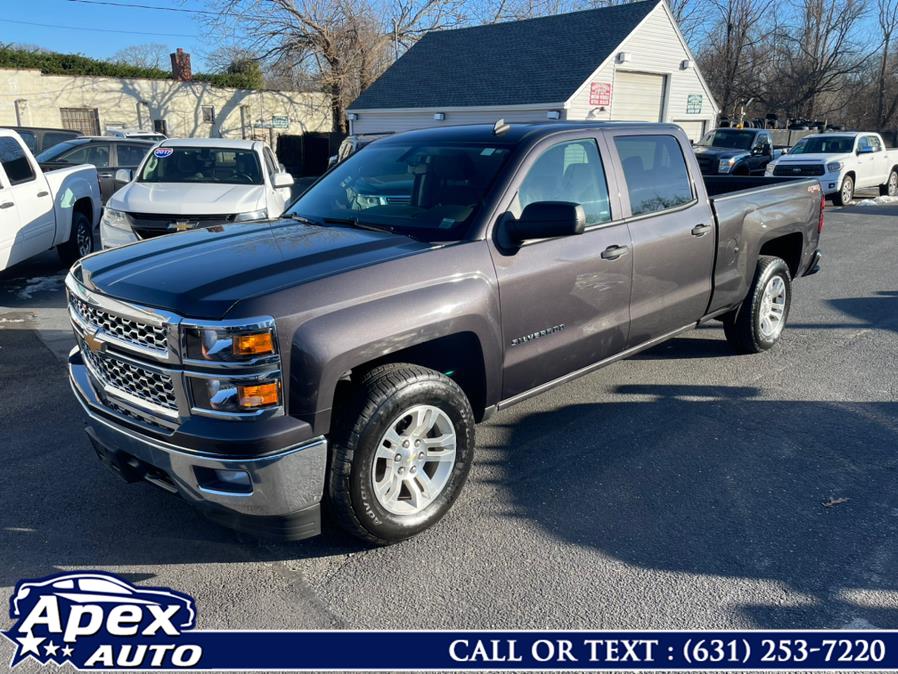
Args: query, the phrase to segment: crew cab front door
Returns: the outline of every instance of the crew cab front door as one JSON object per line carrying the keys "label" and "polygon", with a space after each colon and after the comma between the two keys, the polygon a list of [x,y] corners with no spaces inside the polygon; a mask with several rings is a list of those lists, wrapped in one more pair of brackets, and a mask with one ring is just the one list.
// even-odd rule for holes
{"label": "crew cab front door", "polygon": [[504,341],[503,400],[511,399],[618,353],[625,348],[629,322],[629,302],[633,260],[629,231],[621,216],[616,194],[607,187],[604,141],[592,136],[563,140],[548,138],[531,150],[518,172],[506,196],[506,212],[495,227],[501,227],[504,219],[519,217],[528,204],[547,201],[575,202],[584,206],[587,225],[583,234],[529,241],[511,249],[502,248],[493,229],[490,244],[498,279]]}
{"label": "crew cab front door", "polygon": [[52,247],[55,235],[55,221],[52,198],[46,180],[29,158],[23,146],[15,139],[9,136],[0,136],[0,182],[0,228],[0,268],[4,268],[38,254]]}
{"label": "crew cab front door", "polygon": [[[622,184],[623,205],[632,238],[634,262],[629,346],[636,346],[696,322],[705,314],[710,300],[716,244],[716,224],[702,184],[696,185],[692,176],[700,175],[693,155],[673,132],[623,130],[606,132],[610,146],[615,147]],[[692,161],[687,164],[687,152]]]}

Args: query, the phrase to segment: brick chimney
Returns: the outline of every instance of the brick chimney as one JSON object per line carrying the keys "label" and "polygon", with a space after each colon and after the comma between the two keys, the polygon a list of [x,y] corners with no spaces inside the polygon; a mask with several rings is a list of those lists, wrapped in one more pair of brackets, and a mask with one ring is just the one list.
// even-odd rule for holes
{"label": "brick chimney", "polygon": [[173,76],[175,80],[182,81],[190,81],[192,78],[191,59],[189,53],[185,53],[182,48],[178,48],[175,53],[170,54],[171,63]]}

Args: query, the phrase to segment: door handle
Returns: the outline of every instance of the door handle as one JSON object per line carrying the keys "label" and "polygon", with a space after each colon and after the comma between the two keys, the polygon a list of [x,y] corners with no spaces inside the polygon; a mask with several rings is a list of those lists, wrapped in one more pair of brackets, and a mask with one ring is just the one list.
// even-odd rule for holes
{"label": "door handle", "polygon": [[1,204],[0,205],[0,209],[5,209],[10,208],[14,206],[14,202],[5,202]]}
{"label": "door handle", "polygon": [[49,196],[49,192],[47,191],[41,191],[37,193],[37,197],[44,197]]}
{"label": "door handle", "polygon": [[691,233],[694,236],[698,237],[702,237],[708,233],[711,229],[711,226],[707,224],[699,224],[692,228]]}
{"label": "door handle", "polygon": [[101,178],[110,178],[114,175],[110,172],[104,172],[102,173],[98,173],[98,177]]}
{"label": "door handle", "polygon": [[601,258],[608,260],[615,260],[625,255],[628,251],[628,246],[613,245],[606,248],[601,254]]}

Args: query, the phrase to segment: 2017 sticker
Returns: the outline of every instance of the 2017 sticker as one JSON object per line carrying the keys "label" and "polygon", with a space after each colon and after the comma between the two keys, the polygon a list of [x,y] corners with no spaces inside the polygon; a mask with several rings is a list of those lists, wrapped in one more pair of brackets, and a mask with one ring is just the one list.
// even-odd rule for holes
{"label": "2017 sticker", "polygon": [[158,158],[167,158],[173,154],[173,148],[169,147],[161,147],[157,148],[153,151],[153,155]]}

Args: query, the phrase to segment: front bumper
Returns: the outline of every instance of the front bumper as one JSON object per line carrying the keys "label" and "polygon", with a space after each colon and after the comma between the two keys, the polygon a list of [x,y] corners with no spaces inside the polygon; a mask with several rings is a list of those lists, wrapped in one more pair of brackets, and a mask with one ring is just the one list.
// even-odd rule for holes
{"label": "front bumper", "polygon": [[[92,379],[76,348],[69,360],[70,381],[74,392],[89,418],[86,431],[100,459],[128,482],[145,480],[181,497],[221,524],[255,535],[272,536],[295,540],[320,534],[320,503],[324,490],[328,441],[322,436],[259,457],[234,458],[224,455],[193,452],[138,432],[110,419],[92,384]],[[220,478],[235,475],[241,480],[237,483]]]}

